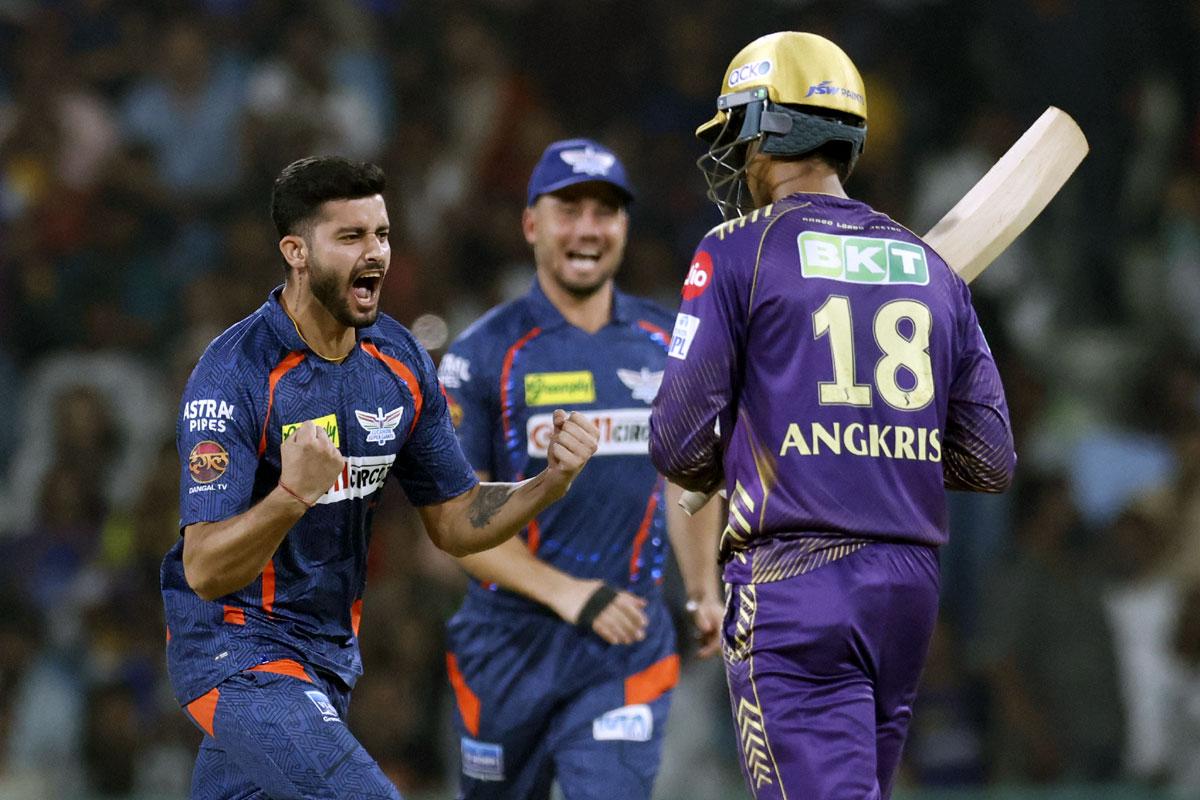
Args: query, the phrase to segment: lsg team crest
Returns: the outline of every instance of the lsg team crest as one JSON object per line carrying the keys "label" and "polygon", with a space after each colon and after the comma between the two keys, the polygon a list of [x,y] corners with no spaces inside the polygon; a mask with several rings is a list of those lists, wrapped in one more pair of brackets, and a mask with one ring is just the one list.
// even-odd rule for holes
{"label": "lsg team crest", "polygon": [[403,413],[403,407],[398,407],[385,414],[382,408],[378,408],[376,414],[355,409],[355,415],[361,427],[367,431],[367,441],[381,446],[397,437],[394,432],[400,423]]}
{"label": "lsg team crest", "polygon": [[210,483],[218,479],[228,468],[230,459],[226,450],[219,443],[209,440],[198,442],[189,453],[189,472],[193,480],[198,483]]}

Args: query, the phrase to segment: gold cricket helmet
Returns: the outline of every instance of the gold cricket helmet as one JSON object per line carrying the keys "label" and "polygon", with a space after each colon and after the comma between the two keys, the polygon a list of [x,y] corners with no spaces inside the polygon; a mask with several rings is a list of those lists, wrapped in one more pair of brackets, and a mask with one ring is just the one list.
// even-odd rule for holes
{"label": "gold cricket helmet", "polygon": [[709,152],[696,162],[709,182],[709,196],[727,218],[745,213],[748,194],[744,184],[745,158],[749,144],[757,140],[762,154],[794,157],[811,152],[830,142],[843,142],[848,149],[846,176],[852,170],[865,142],[867,114],[864,83],[852,61],[835,43],[815,34],[788,31],[766,35],[750,43],[733,58],[724,76],[715,116],[697,129],[696,135],[710,144]]}

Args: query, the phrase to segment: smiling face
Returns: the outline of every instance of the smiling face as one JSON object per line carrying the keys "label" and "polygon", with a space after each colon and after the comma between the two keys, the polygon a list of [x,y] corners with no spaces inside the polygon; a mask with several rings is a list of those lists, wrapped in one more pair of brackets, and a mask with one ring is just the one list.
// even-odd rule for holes
{"label": "smiling face", "polygon": [[571,295],[581,299],[593,295],[611,281],[620,264],[627,239],[628,219],[621,192],[606,182],[590,181],[573,185],[554,193],[541,195],[523,214],[523,228],[526,239],[532,247],[539,276]]}
{"label": "smiling face", "polygon": [[302,237],[304,244],[304,260],[308,270],[310,291],[335,320],[348,327],[359,328],[374,324],[379,312],[380,290],[390,262],[389,223],[385,203],[380,194],[362,198],[326,201]]}

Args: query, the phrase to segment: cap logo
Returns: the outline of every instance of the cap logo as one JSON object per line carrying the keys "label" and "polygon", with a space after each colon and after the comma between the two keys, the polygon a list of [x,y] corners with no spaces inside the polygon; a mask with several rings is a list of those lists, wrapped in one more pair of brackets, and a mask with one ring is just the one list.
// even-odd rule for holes
{"label": "cap logo", "polygon": [[559,154],[561,159],[567,164],[571,166],[574,173],[581,173],[593,176],[607,176],[609,171],[616,162],[615,156],[609,153],[597,151],[589,146],[581,149],[565,150]]}
{"label": "cap logo", "polygon": [[730,73],[728,80],[729,87],[735,87],[744,82],[757,78],[765,76],[771,72],[772,64],[770,60],[762,60],[733,69]]}

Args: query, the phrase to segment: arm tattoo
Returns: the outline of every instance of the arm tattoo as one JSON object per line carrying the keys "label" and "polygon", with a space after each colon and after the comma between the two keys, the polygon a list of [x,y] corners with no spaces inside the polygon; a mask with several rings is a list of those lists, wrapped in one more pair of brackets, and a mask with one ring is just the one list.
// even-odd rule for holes
{"label": "arm tattoo", "polygon": [[509,500],[515,489],[511,484],[481,483],[478,491],[472,500],[468,510],[469,518],[473,527],[477,529],[486,527],[503,505]]}

